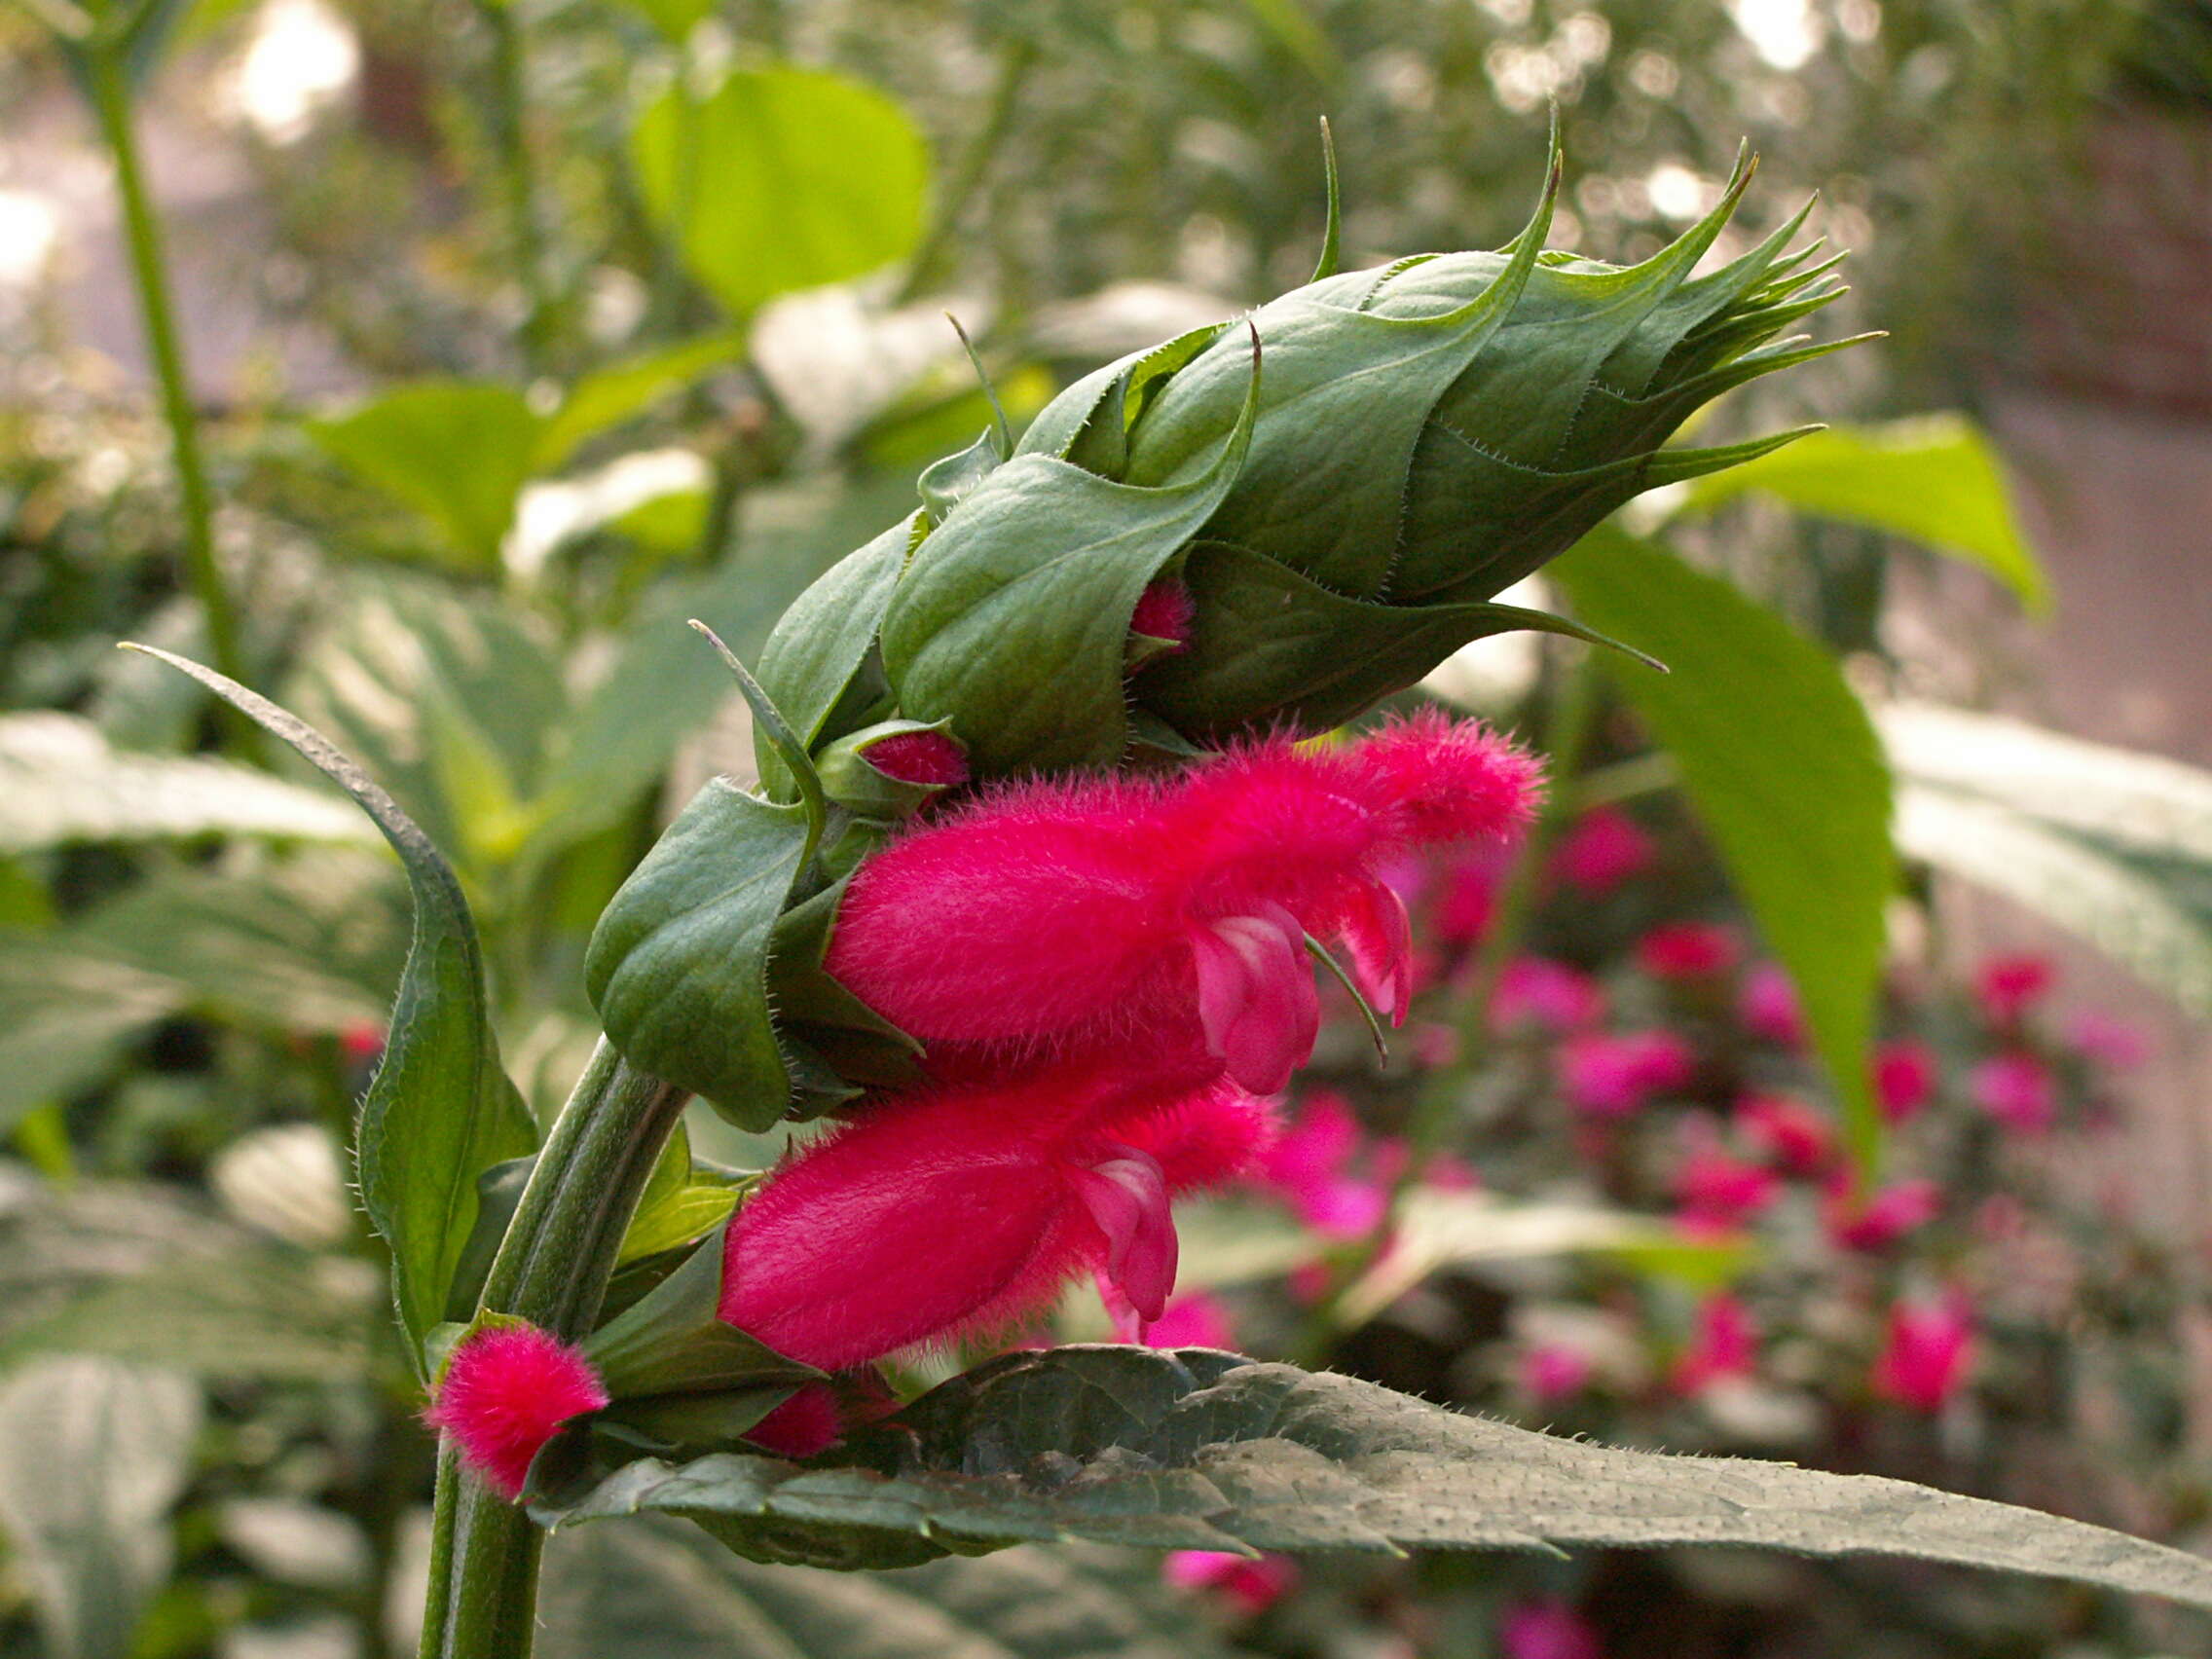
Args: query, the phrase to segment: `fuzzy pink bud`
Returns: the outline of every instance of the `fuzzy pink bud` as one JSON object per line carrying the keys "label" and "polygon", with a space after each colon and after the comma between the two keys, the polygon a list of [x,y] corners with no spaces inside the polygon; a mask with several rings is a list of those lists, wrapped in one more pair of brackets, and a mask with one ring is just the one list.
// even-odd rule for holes
{"label": "fuzzy pink bud", "polygon": [[1474,721],[1454,721],[1439,709],[1427,708],[1378,728],[1356,747],[1356,758],[1367,780],[1369,796],[1396,817],[1395,838],[1418,844],[1497,838],[1523,829],[1530,818],[1541,782],[1541,765],[1533,756]]}
{"label": "fuzzy pink bud", "polygon": [[967,783],[970,774],[965,751],[952,738],[932,729],[898,732],[867,745],[862,753],[864,759],[877,771],[895,781],[936,788],[953,788]]}
{"label": "fuzzy pink bud", "polygon": [[487,1326],[463,1338],[449,1358],[424,1419],[430,1426],[452,1436],[468,1465],[510,1501],[520,1498],[532,1460],[566,1420],[608,1405],[608,1393],[579,1349],[532,1325]]}
{"label": "fuzzy pink bud", "polygon": [[1195,605],[1187,586],[1177,578],[1163,577],[1151,582],[1140,597],[1130,622],[1130,633],[1168,643],[1169,654],[1187,649],[1195,615]]}

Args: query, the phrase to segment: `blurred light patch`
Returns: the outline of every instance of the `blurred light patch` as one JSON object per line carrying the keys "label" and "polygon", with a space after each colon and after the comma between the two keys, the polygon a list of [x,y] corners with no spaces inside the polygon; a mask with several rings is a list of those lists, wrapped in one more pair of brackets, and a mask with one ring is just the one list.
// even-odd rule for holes
{"label": "blurred light patch", "polygon": [[317,114],[352,85],[359,66],[359,49],[351,28],[324,0],[265,0],[255,18],[252,35],[237,65],[230,97],[236,115],[273,144],[291,144],[306,135]]}
{"label": "blurred light patch", "polygon": [[1687,222],[1699,218],[1716,204],[1722,188],[1716,182],[1704,178],[1680,163],[1670,161],[1655,166],[1645,179],[1644,184],[1653,210],[1667,219]]}
{"label": "blurred light patch", "polygon": [[1799,69],[1819,50],[1825,33],[1825,21],[1808,0],[1731,0],[1730,10],[1738,29],[1766,62],[1783,71]]}
{"label": "blurred light patch", "polygon": [[59,217],[53,203],[41,195],[19,190],[0,190],[0,287],[29,287],[43,276],[59,239]]}

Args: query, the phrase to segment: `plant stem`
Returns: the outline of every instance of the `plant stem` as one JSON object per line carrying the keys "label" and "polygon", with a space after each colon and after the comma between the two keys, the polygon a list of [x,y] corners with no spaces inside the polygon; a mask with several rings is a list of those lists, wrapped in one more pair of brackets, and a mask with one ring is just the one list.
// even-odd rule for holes
{"label": "plant stem", "polygon": [[[685,1103],[685,1092],[633,1069],[603,1040],[553,1126],[489,1272],[479,1309],[518,1316],[572,1342],[587,1334],[595,1321],[624,1235],[642,1190]],[[462,1468],[453,1446],[441,1447],[436,1484],[429,1591],[420,1652],[422,1659],[528,1659],[533,1641],[540,1533],[526,1514]]]}
{"label": "plant stem", "polygon": [[922,295],[937,277],[960,220],[982,183],[1018,108],[1020,92],[1038,53],[1032,40],[1024,34],[1011,35],[1001,46],[996,76],[984,119],[951,170],[926,237],[911,261],[895,302],[905,305]]}
{"label": "plant stem", "polygon": [[[147,192],[131,118],[130,97],[121,48],[105,40],[85,45],[79,58],[113,164],[123,222],[149,353],[169,436],[180,499],[188,578],[203,613],[212,664],[229,678],[242,682],[250,678],[240,650],[237,621],[215,554],[211,505],[190,385],[176,325],[159,222]],[[250,757],[261,757],[259,728],[226,705],[219,714],[230,747]]]}
{"label": "plant stem", "polygon": [[492,38],[492,83],[488,116],[498,157],[508,221],[512,259],[520,279],[526,308],[520,335],[525,371],[534,376],[546,370],[552,309],[534,186],[526,115],[527,103],[522,33],[510,0],[480,0],[477,11]]}

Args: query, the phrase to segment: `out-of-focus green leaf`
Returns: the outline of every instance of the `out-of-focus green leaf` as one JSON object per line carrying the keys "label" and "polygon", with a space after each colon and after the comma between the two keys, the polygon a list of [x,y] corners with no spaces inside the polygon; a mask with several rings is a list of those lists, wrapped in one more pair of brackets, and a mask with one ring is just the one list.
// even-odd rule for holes
{"label": "out-of-focus green leaf", "polygon": [[2011,589],[2031,611],[2044,612],[2050,603],[2046,578],[2017,521],[1996,453],[1979,427],[1964,415],[1947,412],[1872,425],[1833,427],[1809,434],[1785,449],[1688,484],[1690,505],[1705,510],[1746,493],[1769,493],[1799,511],[1865,525],[1906,537],[1980,566]]}
{"label": "out-of-focus green leaf", "polygon": [[0,1522],[19,1572],[28,1585],[54,1659],[128,1659],[146,1602],[166,1577],[173,1551],[167,1513],[183,1490],[203,1411],[198,1389],[182,1378],[92,1356],[40,1358],[0,1383]]}
{"label": "out-of-focus green leaf", "polygon": [[1813,1555],[1897,1555],[2055,1576],[2212,1606],[2212,1561],[2077,1522],[1885,1479],[1833,1475],[1779,1464],[1616,1450],[1463,1416],[1362,1381],[1202,1349],[1163,1351],[1114,1346],[1010,1354],[937,1388],[827,1461],[802,1466],[763,1456],[720,1453],[676,1466],[651,1458],[629,1464],[573,1506],[535,1509],[541,1522],[563,1523],[645,1512],[685,1515],[751,1559],[851,1568],[896,1566],[1022,1542],[1076,1539],[1166,1548],[1402,1551],[1411,1547],[1537,1549],[1556,1545],[1750,1544]]}
{"label": "out-of-focus green leaf", "polygon": [[487,1008],[480,947],[466,902],[449,864],[390,796],[321,735],[261,696],[198,664],[156,651],[282,739],[348,792],[377,824],[405,867],[415,903],[415,933],[388,1025],[384,1056],[358,1116],[355,1154],[363,1206],[391,1247],[394,1295],[411,1360],[422,1371],[424,1341],[439,1322],[475,1217],[477,1177],[486,1167],[534,1150],[536,1130],[517,1090],[501,1069]]}
{"label": "out-of-focus green leaf", "polygon": [[2172,760],[2079,740],[2010,719],[1920,704],[1880,708],[1875,718],[1900,783],[1897,835],[1902,853],[2011,899],[2076,934],[2192,1013],[2212,1015],[2212,774]]}
{"label": "out-of-focus green leaf", "polygon": [[645,202],[669,230],[690,269],[735,318],[743,320],[777,294],[859,276],[907,256],[920,241],[930,166],[927,143],[907,115],[883,92],[830,71],[780,64],[732,72],[711,95],[697,100],[681,85],[673,87],[643,113],[632,136],[632,154]]}
{"label": "out-of-focus green leaf", "polygon": [[835,1574],[804,1568],[763,1567],[733,1556],[695,1529],[660,1520],[559,1533],[548,1542],[538,1650],[544,1659],[604,1659],[626,1652],[660,1659],[729,1659],[732,1654],[775,1655],[777,1659],[1218,1659],[1225,1651],[1187,1600],[1165,1590],[1153,1558],[1079,1548],[1040,1548],[979,1560],[952,1558],[889,1576]]}
{"label": "out-of-focus green leaf", "polygon": [[687,38],[692,28],[713,10],[712,0],[630,0],[632,4],[656,27],[671,44],[680,45]]}
{"label": "out-of-focus green leaf", "polygon": [[28,1112],[98,1082],[113,1068],[125,1048],[158,1022],[177,1013],[187,999],[173,981],[122,961],[86,952],[71,942],[46,934],[0,930],[0,1131]]}
{"label": "out-of-focus green leaf", "polygon": [[1725,580],[1698,572],[1663,549],[1604,527],[1552,568],[1579,618],[1655,655],[1673,670],[1665,676],[1605,653],[1603,659],[1620,692],[1677,761],[1685,793],[1775,955],[1792,977],[1816,1049],[1837,1090],[1856,1156],[1870,1166],[1879,1149],[1880,1121],[1871,1097],[1866,1060],[1885,939],[1885,909],[1896,888],[1889,774],[1868,716],[1826,652]]}
{"label": "out-of-focus green leaf", "polygon": [[228,761],[206,756],[160,756],[114,750],[96,725],[72,714],[43,711],[0,716],[0,853],[25,852],[73,843],[155,840],[219,834],[373,845],[375,832],[355,813],[329,797]]}
{"label": "out-of-focus green leaf", "polygon": [[520,492],[531,474],[545,424],[514,389],[492,384],[431,379],[400,386],[341,416],[308,423],[307,431],[321,448],[364,481],[418,511],[438,528],[457,565],[479,573],[496,570]]}
{"label": "out-of-focus green leaf", "polygon": [[534,471],[552,471],[565,463],[581,444],[642,413],[663,397],[744,353],[744,337],[735,333],[717,333],[640,354],[588,373],[575,383],[555,412],[539,427],[533,456]]}
{"label": "out-of-focus green leaf", "polygon": [[1301,0],[1244,0],[1246,8],[1264,30],[1319,80],[1332,83],[1342,72],[1342,59]]}

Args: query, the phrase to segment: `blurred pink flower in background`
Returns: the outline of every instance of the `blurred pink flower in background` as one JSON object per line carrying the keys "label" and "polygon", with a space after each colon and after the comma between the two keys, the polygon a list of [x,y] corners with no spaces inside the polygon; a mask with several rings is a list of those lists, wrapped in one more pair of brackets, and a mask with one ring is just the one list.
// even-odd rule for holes
{"label": "blurred pink flower in background", "polygon": [[1788,973],[1773,962],[1758,962],[1746,972],[1739,1003],[1739,1015],[1748,1031],[1759,1039],[1783,1048],[1800,1048],[1806,1040],[1807,1031],[1795,988]]}
{"label": "blurred pink flower in background", "polygon": [[[1266,1154],[1260,1167],[1260,1179],[1289,1201],[1306,1225],[1325,1237],[1343,1239],[1365,1237],[1382,1222],[1387,1203],[1387,1187],[1395,1172],[1387,1144],[1370,1147],[1345,1097],[1334,1090],[1316,1089],[1304,1096],[1298,1118]],[[1394,1156],[1403,1161],[1402,1146]],[[1364,1173],[1354,1166],[1365,1161]]]}
{"label": "blurred pink flower in background", "polygon": [[1824,1215],[1831,1239],[1844,1248],[1872,1252],[1887,1248],[1934,1219],[1940,1212],[1942,1198],[1938,1184],[1932,1179],[1916,1178],[1894,1182],[1860,1199],[1851,1195],[1846,1175],[1831,1194]]}
{"label": "blurred pink flower in background", "polygon": [[1456,858],[1443,870],[1430,926],[1437,939],[1447,944],[1464,945],[1481,938],[1489,928],[1511,855],[1510,845],[1474,846]]}
{"label": "blurred pink flower in background", "polygon": [[1983,959],[1973,977],[1973,991],[1986,1018],[1994,1025],[2009,1028],[2047,994],[2056,978],[2055,968],[2046,956],[2024,952],[1996,955]]}
{"label": "blurred pink flower in background", "polygon": [[347,1024],[338,1035],[339,1050],[347,1060],[358,1062],[380,1057],[386,1046],[386,1028],[380,1021],[358,1020]]}
{"label": "blurred pink flower in background", "polygon": [[1568,1603],[1553,1600],[1521,1603],[1505,1611],[1498,1626],[1499,1651],[1503,1659],[1604,1659],[1598,1632]]}
{"label": "blurred pink flower in background", "polygon": [[1828,1165],[1836,1149],[1834,1125],[1825,1114],[1796,1096],[1755,1093],[1738,1100],[1734,1120],[1749,1141],[1785,1173],[1799,1177],[1814,1176]]}
{"label": "blurred pink flower in background", "polygon": [[1616,807],[1599,806],[1585,813],[1556,844],[1550,866],[1559,878],[1592,898],[1606,895],[1650,865],[1654,852],[1652,840],[1630,816]]}
{"label": "blurred pink flower in background", "polygon": [[1972,1361],[1974,1341],[1971,1305],[1963,1293],[1954,1291],[1936,1301],[1899,1302],[1890,1309],[1884,1348],[1876,1361],[1873,1376],[1875,1390],[1883,1396],[1916,1411],[1937,1412],[1957,1394],[1967,1381]]}
{"label": "blurred pink flower in background", "polygon": [[1676,1169],[1673,1183],[1679,1224],[1686,1230],[1701,1235],[1735,1232],[1773,1202],[1781,1188],[1776,1174],[1765,1166],[1736,1157],[1709,1141],[1694,1148]]}
{"label": "blurred pink flower in background", "polygon": [[2146,1063],[2152,1053],[2152,1042],[2146,1028],[2096,1010],[2079,1010],[2068,1015],[2063,1026],[2066,1040],[2088,1060],[2113,1070],[2128,1070]]}
{"label": "blurred pink flower in background", "polygon": [[1719,1380],[1751,1375],[1757,1364],[1757,1330],[1746,1306],[1731,1293],[1717,1292],[1707,1297],[1698,1309],[1692,1343],[1678,1358],[1672,1377],[1675,1387],[1682,1393],[1693,1393]]}
{"label": "blurred pink flower in background", "polygon": [[1561,1088],[1568,1102],[1586,1113],[1603,1118],[1621,1118],[1636,1112],[1653,1095],[1683,1088],[1694,1074],[1695,1060],[1684,1039],[1663,1028],[1631,1033],[1583,1032],[1567,1038],[1556,1054]]}
{"label": "blurred pink flower in background", "polygon": [[1266,1555],[1255,1559],[1227,1552],[1183,1550],[1168,1552],[1161,1566],[1163,1579],[1173,1586],[1220,1595],[1249,1616],[1266,1610],[1294,1587],[1300,1575],[1296,1564],[1285,1556]]}
{"label": "blurred pink flower in background", "polygon": [[1238,1345],[1227,1306],[1211,1293],[1200,1291],[1172,1298],[1159,1319],[1153,1322],[1142,1339],[1147,1346],[1158,1348],[1192,1346],[1235,1350]]}
{"label": "blurred pink flower in background", "polygon": [[1927,1044],[1906,1038],[1879,1045],[1873,1061],[1873,1084],[1878,1103],[1886,1121],[1892,1124],[1904,1123],[1915,1116],[1932,1100],[1939,1075],[1936,1055]]}
{"label": "blurred pink flower in background", "polygon": [[1567,964],[1528,954],[1509,961],[1502,970],[1491,1004],[1492,1028],[1503,1034],[1528,1023],[1561,1034],[1594,1024],[1604,1014],[1604,997],[1593,977]]}
{"label": "blurred pink flower in background", "polygon": [[2055,1118],[2056,1092],[2054,1081],[2047,1067],[2034,1055],[2018,1050],[1993,1057],[1974,1067],[1969,1078],[1969,1093],[1976,1105],[2011,1129],[2024,1133],[2038,1133],[2050,1127]]}
{"label": "blurred pink flower in background", "polygon": [[1640,969],[1655,977],[1671,980],[1702,979],[1723,973],[1736,966],[1741,951],[1733,932],[1715,925],[1692,921],[1666,923],[1647,931],[1636,943],[1636,959]]}
{"label": "blurred pink flower in background", "polygon": [[1583,1391],[1595,1369],[1589,1355],[1579,1348],[1561,1342],[1537,1342],[1522,1351],[1518,1368],[1519,1384],[1530,1399],[1540,1405],[1556,1404]]}

